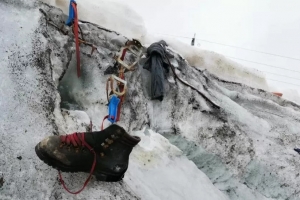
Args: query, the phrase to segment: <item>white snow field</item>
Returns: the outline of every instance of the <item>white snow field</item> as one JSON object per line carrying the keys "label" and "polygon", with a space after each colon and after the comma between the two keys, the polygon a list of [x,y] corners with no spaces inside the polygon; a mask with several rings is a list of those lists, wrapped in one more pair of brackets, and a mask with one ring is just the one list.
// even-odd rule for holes
{"label": "white snow field", "polygon": [[[141,31],[140,36],[146,46],[160,39],[147,35],[137,15],[125,7],[119,6],[117,10],[112,9],[112,15],[105,14],[117,5],[103,0],[103,20],[94,21],[79,7],[86,4],[86,9],[91,5],[89,0],[82,5],[78,0],[78,7],[84,21],[91,21],[99,25],[86,22],[80,23],[85,39],[98,47],[98,51],[90,55],[91,50],[90,46],[80,45],[82,77],[77,78],[74,39],[69,27],[63,27],[70,32],[66,35],[45,21],[48,17],[61,28],[67,17],[60,9],[35,1],[2,0],[0,4],[0,12],[3,17],[0,22],[0,50],[1,58],[0,88],[1,92],[0,101],[0,199],[152,199],[195,199],[220,200],[224,199],[245,200],[285,199],[292,200],[300,199],[299,155],[292,149],[299,146],[300,105],[271,94],[262,73],[247,70],[215,53],[188,47],[175,41],[166,40],[174,57],[171,61],[174,65],[178,75],[198,88],[210,99],[220,105],[220,109],[216,109],[198,94],[175,80],[170,72],[166,81],[166,94],[162,102],[151,101],[149,95],[150,73],[140,66],[133,72],[127,72],[128,90],[122,110],[120,125],[131,134],[141,136],[141,142],[135,147],[130,156],[129,168],[122,181],[115,183],[97,182],[94,177],[83,192],[77,195],[68,194],[59,183],[57,171],[40,161],[34,151],[35,145],[45,137],[54,134],[65,134],[77,131],[87,131],[90,121],[93,120],[93,130],[100,130],[100,123],[107,112],[105,88],[106,81],[109,76],[108,71],[114,64],[113,56],[127,40],[123,35],[130,38],[132,29],[112,23],[116,20],[123,22],[119,17],[113,18],[113,12],[132,13],[123,19]],[[84,173],[63,173],[64,179],[71,190],[80,189],[88,174]],[[50,2],[66,11],[62,0],[58,0]],[[46,17],[39,9],[47,13]],[[95,8],[91,13],[97,13]]]}

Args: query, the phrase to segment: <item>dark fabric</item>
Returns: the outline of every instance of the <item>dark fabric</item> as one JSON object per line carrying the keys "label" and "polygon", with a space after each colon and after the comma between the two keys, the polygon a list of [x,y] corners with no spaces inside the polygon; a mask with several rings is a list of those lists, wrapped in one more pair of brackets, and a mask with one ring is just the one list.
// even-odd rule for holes
{"label": "dark fabric", "polygon": [[164,79],[166,75],[169,71],[169,64],[168,64],[166,56],[168,56],[168,54],[165,47],[167,46],[166,42],[162,40],[162,41],[157,42],[150,45],[147,50],[147,57],[145,62],[143,68],[146,69],[151,72],[151,99],[154,100],[156,99],[162,101],[165,93],[164,88]]}
{"label": "dark fabric", "polygon": [[295,151],[300,154],[300,149],[298,148],[294,148]]}

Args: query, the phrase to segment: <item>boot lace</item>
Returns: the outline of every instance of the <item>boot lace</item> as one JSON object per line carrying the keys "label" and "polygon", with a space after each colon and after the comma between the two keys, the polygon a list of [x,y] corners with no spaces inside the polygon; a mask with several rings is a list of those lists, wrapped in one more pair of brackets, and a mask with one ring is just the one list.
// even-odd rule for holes
{"label": "boot lace", "polygon": [[77,194],[81,192],[86,186],[91,178],[95,168],[96,164],[96,154],[94,150],[84,139],[85,135],[84,133],[74,133],[69,135],[59,136],[61,137],[61,141],[63,144],[72,145],[75,147],[79,147],[79,146],[88,148],[94,155],[94,160],[91,168],[90,173],[88,177],[84,183],[83,187],[79,190],[75,192],[70,191],[66,186],[64,182],[60,171],[58,170],[60,181],[66,191],[72,194]]}
{"label": "boot lace", "polygon": [[76,131],[76,133],[60,136],[60,137],[62,144],[73,145],[74,147],[78,147],[80,146],[84,147],[86,145],[83,143],[84,139],[84,134],[82,133],[77,133]]}

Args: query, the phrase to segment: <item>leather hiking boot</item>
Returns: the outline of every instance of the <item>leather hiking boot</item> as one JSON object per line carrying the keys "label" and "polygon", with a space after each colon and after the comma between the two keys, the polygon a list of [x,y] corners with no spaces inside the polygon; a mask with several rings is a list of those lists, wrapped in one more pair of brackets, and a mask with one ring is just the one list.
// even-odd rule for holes
{"label": "leather hiking boot", "polygon": [[47,164],[63,172],[83,172],[92,173],[96,176],[97,180],[109,182],[113,182],[121,180],[127,170],[129,162],[129,156],[134,146],[135,146],[140,142],[140,138],[135,136],[131,136],[120,126],[114,124],[101,131],[96,132],[74,133],[69,135],[55,136],[51,136],[43,140],[38,144],[36,145],[35,149],[37,156]]}

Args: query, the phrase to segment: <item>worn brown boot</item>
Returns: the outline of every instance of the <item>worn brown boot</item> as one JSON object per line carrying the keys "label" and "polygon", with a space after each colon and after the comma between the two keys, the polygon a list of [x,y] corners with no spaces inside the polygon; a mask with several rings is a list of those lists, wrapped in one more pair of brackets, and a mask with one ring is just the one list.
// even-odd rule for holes
{"label": "worn brown boot", "polygon": [[128,167],[129,160],[129,156],[134,146],[136,146],[140,141],[139,137],[129,135],[122,127],[114,124],[103,130],[98,132],[74,133],[69,135],[57,136],[51,136],[45,139],[35,146],[35,151],[39,158],[49,165],[64,172],[85,172],[90,173],[92,170],[98,181],[114,182],[122,179]]}

